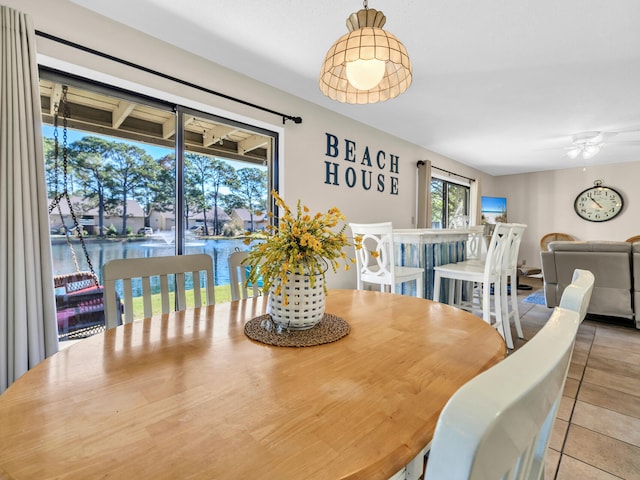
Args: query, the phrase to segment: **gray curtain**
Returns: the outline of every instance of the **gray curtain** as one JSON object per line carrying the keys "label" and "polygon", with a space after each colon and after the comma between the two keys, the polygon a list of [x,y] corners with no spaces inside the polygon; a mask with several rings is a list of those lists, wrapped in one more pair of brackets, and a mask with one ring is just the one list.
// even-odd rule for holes
{"label": "gray curtain", "polygon": [[48,225],[47,197],[41,127],[41,117],[35,34],[31,18],[27,15],[0,5],[1,34],[0,39],[0,393],[19,377],[46,357],[58,351],[57,327],[53,281],[52,259]]}
{"label": "gray curtain", "polygon": [[470,191],[470,225],[482,225],[481,206],[481,182],[480,177],[471,182]]}
{"label": "gray curtain", "polygon": [[432,228],[432,210],[430,189],[431,183],[431,164],[430,160],[419,161],[417,165],[418,172],[417,177],[417,215],[416,224],[417,228]]}

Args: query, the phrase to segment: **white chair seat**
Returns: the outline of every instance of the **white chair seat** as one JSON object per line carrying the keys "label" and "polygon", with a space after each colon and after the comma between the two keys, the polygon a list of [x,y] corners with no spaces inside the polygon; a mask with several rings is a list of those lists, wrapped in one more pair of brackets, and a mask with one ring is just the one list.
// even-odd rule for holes
{"label": "white chair seat", "polygon": [[453,275],[459,275],[461,280],[470,281],[474,281],[478,275],[483,275],[485,267],[484,263],[473,260],[471,261],[465,261],[447,264],[435,267],[441,274],[449,273]]}
{"label": "white chair seat", "polygon": [[[415,267],[395,266],[395,283],[397,284],[415,280],[422,280],[424,273],[424,269]],[[364,282],[375,283],[380,283],[379,281],[383,274],[378,267],[372,265],[369,269],[371,273],[362,273],[362,279]]]}

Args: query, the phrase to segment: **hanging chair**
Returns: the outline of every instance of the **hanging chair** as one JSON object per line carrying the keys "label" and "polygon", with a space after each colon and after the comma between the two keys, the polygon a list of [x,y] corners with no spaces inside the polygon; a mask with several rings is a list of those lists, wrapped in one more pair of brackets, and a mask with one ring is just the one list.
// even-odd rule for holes
{"label": "hanging chair", "polygon": [[[60,339],[82,338],[93,334],[105,328],[105,323],[103,299],[103,289],[94,270],[85,242],[83,229],[80,225],[74,211],[68,190],[67,173],[67,121],[69,117],[69,109],[67,101],[67,86],[63,86],[61,99],[55,110],[54,119],[54,149],[55,195],[49,207],[49,215],[55,208],[60,216],[61,223],[64,227],[66,240],[76,271],[54,276],[54,287],[56,291],[56,299],[58,334]],[[83,251],[89,270],[85,271],[80,270],[71,238],[66,227],[60,203],[66,201],[74,225],[74,229]],[[62,111],[63,129],[62,164],[59,158],[58,125],[60,109]],[[58,191],[60,175],[62,178],[62,192]]]}

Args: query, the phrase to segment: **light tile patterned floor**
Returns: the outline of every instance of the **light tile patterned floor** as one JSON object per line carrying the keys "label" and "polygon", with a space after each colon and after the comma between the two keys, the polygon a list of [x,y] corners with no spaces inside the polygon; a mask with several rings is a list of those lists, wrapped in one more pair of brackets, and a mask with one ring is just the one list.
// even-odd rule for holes
{"label": "light tile patterned floor", "polygon": [[[569,373],[548,453],[545,479],[565,480],[640,479],[640,330],[635,329],[631,321],[625,325],[617,325],[586,319],[580,327]],[[516,342],[516,348],[522,345],[544,325],[552,310],[545,307],[521,302],[531,291],[519,291],[518,296],[525,339]],[[535,289],[541,286],[537,281],[526,279]]]}

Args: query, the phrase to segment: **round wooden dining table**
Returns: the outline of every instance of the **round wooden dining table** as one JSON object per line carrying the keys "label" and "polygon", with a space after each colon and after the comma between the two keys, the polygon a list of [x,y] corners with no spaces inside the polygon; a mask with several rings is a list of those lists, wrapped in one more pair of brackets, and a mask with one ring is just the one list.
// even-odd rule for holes
{"label": "round wooden dining table", "polygon": [[501,336],[479,317],[446,305],[414,297],[370,291],[330,290],[326,300],[326,311],[347,321],[350,333],[335,342],[309,347],[277,347],[250,340],[244,333],[245,322],[266,312],[265,296],[164,315],[127,324],[83,340],[42,361],[0,395],[0,479],[250,479],[389,479],[430,443],[439,414],[449,398],[461,385],[506,357],[506,346]]}

